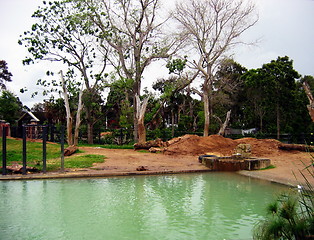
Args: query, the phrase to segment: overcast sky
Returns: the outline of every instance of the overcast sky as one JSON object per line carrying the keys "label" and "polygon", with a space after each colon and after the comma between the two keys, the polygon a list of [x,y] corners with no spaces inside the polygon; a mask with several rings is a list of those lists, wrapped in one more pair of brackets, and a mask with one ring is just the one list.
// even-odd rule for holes
{"label": "overcast sky", "polygon": [[[314,0],[253,0],[257,6],[259,14],[259,22],[243,36],[247,41],[252,41],[260,39],[257,47],[240,47],[234,50],[234,59],[244,66],[249,69],[261,67],[263,64],[275,59],[279,56],[289,56],[294,62],[294,68],[302,75],[314,75]],[[25,105],[32,107],[34,103],[41,102],[43,97],[30,98],[30,94],[37,88],[36,83],[37,79],[42,78],[48,69],[47,63],[37,64],[29,66],[23,66],[22,61],[27,54],[26,49],[17,44],[20,35],[25,31],[30,29],[33,22],[31,16],[32,14],[42,2],[41,0],[0,0],[0,59],[5,60],[8,64],[9,71],[13,73],[13,82],[8,84],[8,88],[16,94]],[[149,73],[143,81],[143,86],[148,86],[159,77],[162,71],[158,68],[151,67]],[[28,87],[29,91],[21,95],[19,90],[24,87]]]}

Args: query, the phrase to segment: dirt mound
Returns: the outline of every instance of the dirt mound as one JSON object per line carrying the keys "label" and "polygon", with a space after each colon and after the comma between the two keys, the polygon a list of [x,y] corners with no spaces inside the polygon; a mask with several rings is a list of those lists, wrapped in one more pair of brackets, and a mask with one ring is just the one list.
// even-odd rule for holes
{"label": "dirt mound", "polygon": [[176,154],[181,155],[195,155],[212,154],[220,156],[227,156],[235,153],[235,149],[238,144],[251,144],[252,156],[264,156],[278,154],[282,151],[278,149],[279,141],[272,139],[265,139],[245,138],[234,140],[217,135],[213,135],[206,137],[201,137],[194,135],[186,135],[181,137],[173,139],[168,142],[169,146],[165,150],[165,154],[174,155]]}
{"label": "dirt mound", "polygon": [[206,137],[201,137],[194,135],[186,135],[177,139],[169,141],[170,145],[165,149],[165,154],[169,154],[171,155],[175,154],[188,155],[195,155],[210,154],[229,155],[233,153],[235,148],[237,144],[234,140],[217,135],[213,135]]}
{"label": "dirt mound", "polygon": [[263,156],[278,155],[281,151],[278,147],[280,143],[278,140],[272,139],[264,139],[246,138],[240,138],[242,139],[233,140],[239,144],[249,144],[251,145],[252,153],[253,156]]}

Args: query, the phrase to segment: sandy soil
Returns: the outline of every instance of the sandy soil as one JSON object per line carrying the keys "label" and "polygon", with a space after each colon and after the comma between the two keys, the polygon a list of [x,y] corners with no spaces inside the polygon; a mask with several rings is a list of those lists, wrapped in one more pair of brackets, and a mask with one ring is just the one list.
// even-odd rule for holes
{"label": "sandy soil", "polygon": [[[136,169],[143,166],[146,169],[145,174],[163,172],[178,172],[201,171],[207,171],[206,167],[198,162],[198,155],[184,154],[185,155],[174,154],[170,155],[161,153],[145,153],[132,150],[118,150],[83,147],[79,148],[89,154],[98,154],[106,156],[106,161],[103,163],[97,164],[96,163],[92,169],[99,171],[105,171],[108,173],[116,173],[135,172],[140,173]],[[266,157],[271,159],[271,163],[276,167],[274,169],[255,171],[241,171],[240,174],[295,186],[299,184],[305,184],[305,181],[302,175],[303,173],[314,186],[314,179],[304,168],[311,163],[309,154],[307,153],[295,151],[281,151],[279,150],[272,154],[258,155],[258,157]],[[216,154],[219,152],[217,148]]]}

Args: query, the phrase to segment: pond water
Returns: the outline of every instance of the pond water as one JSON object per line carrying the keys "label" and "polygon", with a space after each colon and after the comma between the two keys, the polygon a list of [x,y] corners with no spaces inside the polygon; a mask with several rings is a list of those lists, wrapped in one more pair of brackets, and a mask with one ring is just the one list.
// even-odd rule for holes
{"label": "pond water", "polygon": [[198,239],[251,239],[251,230],[255,222],[264,216],[266,205],[287,187],[264,181],[256,180],[230,173],[206,173],[197,174],[121,177],[97,179],[74,179],[52,180],[14,181],[0,182],[0,239],[39,239],[52,240],[61,239],[68,240],[91,239],[95,240],[102,239],[167,239],[171,240]]}

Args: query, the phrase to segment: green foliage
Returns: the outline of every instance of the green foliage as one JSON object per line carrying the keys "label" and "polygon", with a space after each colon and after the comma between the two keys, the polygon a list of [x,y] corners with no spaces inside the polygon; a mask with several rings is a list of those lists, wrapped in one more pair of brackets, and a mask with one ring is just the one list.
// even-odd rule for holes
{"label": "green foliage", "polygon": [[10,82],[12,81],[11,76],[12,78],[12,73],[8,71],[8,67],[6,61],[2,60],[0,60],[0,89],[6,89],[5,82]]}
{"label": "green foliage", "polygon": [[186,66],[187,60],[187,56],[185,56],[184,59],[177,59],[169,60],[166,66],[169,70],[169,74],[174,73],[178,74],[180,75],[183,71]]}
{"label": "green foliage", "polygon": [[282,194],[273,202],[268,205],[267,210],[268,216],[257,223],[253,230],[254,239],[264,240],[281,239],[298,240],[309,239],[313,239],[314,231],[314,189],[307,177],[305,176],[304,171],[308,173],[310,178],[314,178],[313,164],[314,156],[311,154],[312,161],[310,165],[305,167],[300,173],[303,177],[305,181],[305,186],[298,186],[298,190],[292,189],[290,192]]}
{"label": "green foliage", "polygon": [[[27,48],[30,55],[22,63],[27,64],[34,63],[39,60],[44,60],[60,62],[69,68],[68,75],[67,90],[74,95],[73,91],[78,91],[79,87],[76,83],[84,82],[88,90],[92,80],[95,86],[102,85],[105,81],[106,75],[104,72],[106,64],[106,55],[105,50],[101,51],[95,45],[99,40],[97,34],[97,28],[90,19],[89,14],[90,9],[80,0],[64,0],[56,1],[46,2],[36,10],[32,16],[36,22],[32,25],[31,30],[25,32],[20,37],[19,44]],[[60,91],[60,82],[54,79],[54,73],[48,70],[46,75],[49,80],[39,80],[37,84],[45,87],[44,96],[51,92]],[[76,70],[80,75],[76,81]]]}
{"label": "green foliage", "polygon": [[[132,105],[133,101],[132,96],[132,89],[134,81],[130,79],[121,78],[113,81],[110,85],[110,91],[108,95],[107,100],[105,107],[107,114],[108,120],[109,122],[117,124],[115,127],[120,127],[129,128],[133,122],[133,110]],[[114,127],[112,125],[109,127]]]}
{"label": "green foliage", "polygon": [[121,104],[121,112],[120,119],[119,123],[120,127],[128,129],[131,129],[133,124],[133,109],[130,105],[130,103],[127,98],[126,100],[123,101],[122,99]]}
{"label": "green foliage", "polygon": [[1,92],[0,101],[0,120],[4,120],[10,123],[11,125],[15,123],[16,120],[18,120],[21,114],[23,106],[19,99],[11,92],[9,91],[5,90]]}
{"label": "green foliage", "polygon": [[283,132],[288,132],[294,129],[293,119],[301,114],[299,109],[302,109],[302,117],[304,117],[304,109],[307,106],[301,105],[303,106],[296,105],[300,98],[299,89],[297,88],[296,81],[300,76],[293,68],[293,61],[288,58],[290,57],[278,57],[277,60],[273,60],[269,63],[263,65],[262,68],[253,69],[247,72],[243,77],[245,81],[244,98],[242,101],[242,106],[243,114],[248,125],[254,126],[258,126],[262,131],[273,132],[280,129]]}
{"label": "green foliage", "polygon": [[313,235],[314,231],[314,227],[313,224],[314,220],[313,211],[313,192],[305,192],[298,193],[294,192],[289,194],[283,194],[274,202],[268,205],[267,210],[268,215],[266,219],[261,221],[255,226],[254,231],[254,239],[264,240],[279,239],[289,239],[293,240],[310,239],[309,236]]}

